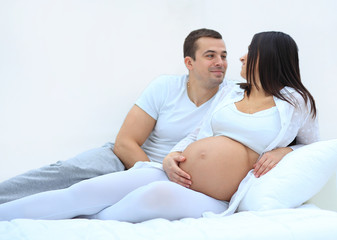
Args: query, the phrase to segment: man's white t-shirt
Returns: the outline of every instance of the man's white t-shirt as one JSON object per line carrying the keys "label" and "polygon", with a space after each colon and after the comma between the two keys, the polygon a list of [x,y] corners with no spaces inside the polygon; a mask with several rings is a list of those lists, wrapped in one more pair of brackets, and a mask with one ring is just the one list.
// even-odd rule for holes
{"label": "man's white t-shirt", "polygon": [[159,77],[149,84],[135,104],[157,121],[155,126],[149,137],[142,146],[142,148],[149,158],[150,161],[162,163],[163,159],[178,142],[187,136],[190,132],[194,130],[207,112],[214,97],[209,100],[209,101],[198,107],[190,100],[187,94],[187,87],[188,75],[179,76],[171,75],[166,75]]}

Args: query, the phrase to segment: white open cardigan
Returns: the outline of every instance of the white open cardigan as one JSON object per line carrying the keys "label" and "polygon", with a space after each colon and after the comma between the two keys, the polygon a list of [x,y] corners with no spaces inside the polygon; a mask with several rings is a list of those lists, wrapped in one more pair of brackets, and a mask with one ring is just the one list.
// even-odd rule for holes
{"label": "white open cardigan", "polygon": [[[281,94],[284,96],[294,100],[297,105],[295,107],[287,102],[276,97],[274,97],[275,104],[280,116],[281,122],[281,130],[277,136],[267,147],[263,152],[266,152],[276,148],[288,146],[294,139],[296,136],[296,141],[299,145],[312,143],[319,140],[319,134],[317,117],[313,119],[310,112],[311,108],[309,103],[306,104],[301,95],[292,88],[286,87],[281,90]],[[203,138],[213,136],[213,131],[211,125],[211,121],[214,113],[220,109],[228,105],[243,99],[244,95],[244,89],[240,88],[240,86],[231,81],[227,81],[223,88],[218,92],[214,100],[208,113],[204,118],[196,129],[185,138],[176,144],[170,152],[182,152],[190,143]]]}
{"label": "white open cardigan", "polygon": [[[276,97],[274,99],[276,107],[279,112],[281,121],[281,130],[274,140],[269,144],[263,152],[269,151],[279,147],[286,147],[296,138],[296,142],[298,145],[291,147],[294,149],[306,144],[310,144],[319,140],[319,133],[317,117],[312,119],[310,103],[306,103],[299,93],[292,88],[286,87],[281,90],[281,94],[286,97],[291,99],[295,102],[296,106],[292,105],[287,102]],[[240,86],[233,82],[227,81],[222,89],[217,94],[208,113],[197,128],[185,138],[178,143],[176,145],[170,152],[182,152],[190,143],[203,138],[213,136],[211,121],[214,113],[229,104],[242,100],[244,96],[244,89],[240,88]],[[203,214],[206,217],[216,217],[229,215],[235,212],[240,202],[250,187],[256,179],[251,170],[242,181],[237,191],[233,196],[229,204],[229,208],[224,212],[220,214],[215,214],[211,212],[207,212]]]}

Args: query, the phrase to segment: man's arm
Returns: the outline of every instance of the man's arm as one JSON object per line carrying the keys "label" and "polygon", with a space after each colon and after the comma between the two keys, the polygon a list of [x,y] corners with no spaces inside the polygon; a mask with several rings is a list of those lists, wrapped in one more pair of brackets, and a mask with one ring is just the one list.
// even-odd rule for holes
{"label": "man's arm", "polygon": [[127,169],[131,168],[138,161],[149,161],[149,159],[145,153],[141,148],[142,145],[148,137],[152,131],[157,121],[154,119],[139,107],[135,104],[131,109],[127,115],[121,128],[116,138],[115,145],[113,151],[119,158]]}

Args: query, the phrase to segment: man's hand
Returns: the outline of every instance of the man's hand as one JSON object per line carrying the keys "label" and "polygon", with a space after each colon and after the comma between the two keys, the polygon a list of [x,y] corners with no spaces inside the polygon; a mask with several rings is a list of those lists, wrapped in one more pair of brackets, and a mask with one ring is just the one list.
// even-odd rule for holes
{"label": "man's hand", "polygon": [[165,157],[163,161],[163,168],[165,171],[168,177],[171,181],[179,184],[183,186],[188,188],[191,186],[192,182],[191,182],[189,174],[188,174],[181,169],[179,167],[179,163],[184,161],[187,159],[186,158],[182,156],[180,152],[172,152]]}
{"label": "man's hand", "polygon": [[255,176],[255,177],[259,177],[265,174],[277,165],[282,158],[287,154],[292,151],[292,149],[288,147],[284,147],[282,148],[278,148],[268,152],[264,153],[258,161],[254,164],[253,168],[254,168],[253,172]]}

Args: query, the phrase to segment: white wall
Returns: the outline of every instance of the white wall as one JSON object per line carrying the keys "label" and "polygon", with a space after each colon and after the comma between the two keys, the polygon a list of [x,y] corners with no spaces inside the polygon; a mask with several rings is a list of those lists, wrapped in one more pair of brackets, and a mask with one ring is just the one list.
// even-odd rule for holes
{"label": "white wall", "polygon": [[222,33],[229,53],[229,66],[227,78],[238,79],[241,65],[238,59],[245,52],[254,33],[269,30],[283,31],[290,34],[298,42],[302,77],[305,84],[315,97],[319,109],[322,139],[337,138],[337,116],[335,102],[337,83],[335,78],[337,44],[337,2],[333,0],[242,0],[238,1],[220,0],[128,0],[0,0],[0,177],[0,181],[27,170],[60,160],[64,160],[83,151],[103,144],[108,141],[113,141],[126,114],[135,100],[150,81],[160,74],[180,74],[186,72],[183,62],[182,45],[185,37],[192,30],[203,27],[215,29]]}

